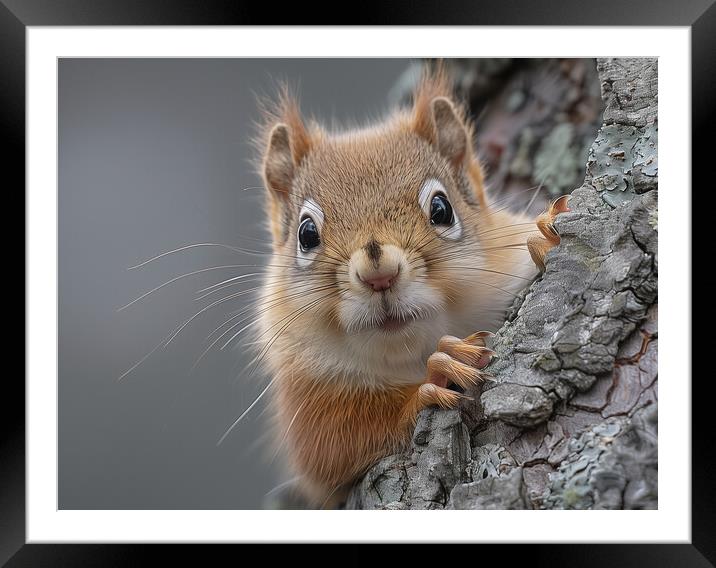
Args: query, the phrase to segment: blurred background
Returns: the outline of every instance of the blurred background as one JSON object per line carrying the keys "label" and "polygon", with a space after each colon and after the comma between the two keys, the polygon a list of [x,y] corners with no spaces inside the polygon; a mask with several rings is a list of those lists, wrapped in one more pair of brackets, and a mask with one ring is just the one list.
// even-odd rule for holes
{"label": "blurred background", "polygon": [[[331,124],[354,124],[376,119],[396,105],[405,103],[425,61],[398,59],[63,59],[59,60],[59,509],[245,509],[262,507],[268,493],[285,479],[278,462],[264,451],[262,437],[267,424],[263,400],[217,445],[231,424],[262,392],[267,378],[246,368],[251,358],[241,343],[220,350],[223,340],[201,356],[218,334],[212,332],[232,315],[250,305],[250,294],[211,306],[223,293],[203,297],[199,291],[234,275],[259,271],[267,257],[210,246],[197,246],[158,259],[133,270],[127,269],[163,252],[198,243],[220,243],[261,252],[269,250],[269,237],[263,222],[263,190],[250,162],[252,123],[257,117],[256,94],[273,94],[278,79],[298,87],[303,112]],[[589,146],[594,139],[603,112],[594,60],[468,59],[451,61],[457,89],[477,123],[477,148],[486,168],[491,192],[512,207],[542,211],[547,200],[580,186]],[[192,319],[176,336],[171,333]]]}

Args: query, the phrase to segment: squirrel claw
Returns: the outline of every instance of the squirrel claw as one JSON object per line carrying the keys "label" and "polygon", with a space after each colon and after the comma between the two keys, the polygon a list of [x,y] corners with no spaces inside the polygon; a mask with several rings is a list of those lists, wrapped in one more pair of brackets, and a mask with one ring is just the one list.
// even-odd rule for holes
{"label": "squirrel claw", "polygon": [[463,339],[464,342],[472,344],[480,345],[484,347],[485,343],[484,339],[488,337],[494,337],[495,334],[489,331],[478,331],[474,333]]}

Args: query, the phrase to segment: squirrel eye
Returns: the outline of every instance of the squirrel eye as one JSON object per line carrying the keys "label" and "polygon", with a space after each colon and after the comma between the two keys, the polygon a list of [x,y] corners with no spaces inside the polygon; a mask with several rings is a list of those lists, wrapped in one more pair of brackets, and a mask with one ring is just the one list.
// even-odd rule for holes
{"label": "squirrel eye", "polygon": [[318,246],[321,242],[318,230],[315,223],[311,217],[306,217],[300,224],[298,231],[298,240],[302,251],[305,252]]}
{"label": "squirrel eye", "polygon": [[453,210],[446,196],[440,193],[433,195],[430,207],[430,221],[432,225],[452,225],[454,220]]}

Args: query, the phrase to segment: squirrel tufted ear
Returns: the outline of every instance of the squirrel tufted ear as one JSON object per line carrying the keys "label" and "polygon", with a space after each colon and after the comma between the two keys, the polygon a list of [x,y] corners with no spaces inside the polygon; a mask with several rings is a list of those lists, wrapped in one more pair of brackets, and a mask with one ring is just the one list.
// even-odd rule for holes
{"label": "squirrel tufted ear", "polygon": [[274,126],[270,133],[268,146],[264,158],[264,175],[267,186],[271,190],[278,196],[284,199],[288,199],[294,174],[295,166],[292,153],[289,130],[287,124],[279,123]]}
{"label": "squirrel tufted ear", "polygon": [[471,182],[474,194],[480,205],[487,206],[482,169],[472,147],[473,127],[467,122],[464,108],[453,103],[451,82],[444,66],[439,66],[435,71],[426,71],[414,94],[413,112],[410,123],[411,130],[430,143],[456,170],[464,168]]}
{"label": "squirrel tufted ear", "polygon": [[261,173],[272,196],[287,199],[290,192],[292,183],[296,170],[310,151],[313,144],[320,134],[316,126],[307,127],[301,114],[297,100],[290,92],[289,87],[283,84],[276,100],[259,99],[259,110],[262,116],[258,124],[258,134],[254,141],[261,156]]}
{"label": "squirrel tufted ear", "polygon": [[431,103],[432,119],[436,145],[439,152],[454,166],[458,166],[464,161],[467,150],[468,140],[468,134],[453,105],[447,97],[436,97]]}

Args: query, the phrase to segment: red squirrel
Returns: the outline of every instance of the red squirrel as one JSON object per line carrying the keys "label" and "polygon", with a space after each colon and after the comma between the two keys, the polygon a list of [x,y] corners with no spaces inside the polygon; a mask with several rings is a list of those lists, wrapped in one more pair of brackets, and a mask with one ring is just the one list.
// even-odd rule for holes
{"label": "red squirrel", "polygon": [[260,323],[258,346],[272,382],[270,395],[280,453],[285,455],[305,499],[314,507],[335,507],[343,501],[352,483],[380,458],[406,448],[419,411],[429,405],[454,408],[463,395],[447,387],[452,383],[466,390],[482,382],[492,353],[484,342],[489,333],[478,329],[498,329],[514,296],[544,268],[544,256],[560,239],[551,221],[567,207],[563,196],[534,221],[491,201],[473,145],[473,128],[452,92],[450,78],[443,68],[426,72],[416,88],[411,108],[396,110],[381,122],[363,128],[331,133],[315,122],[303,120],[296,101],[285,92],[271,110],[265,112],[259,139],[261,154],[258,166],[266,188],[273,254],[258,304]]}

